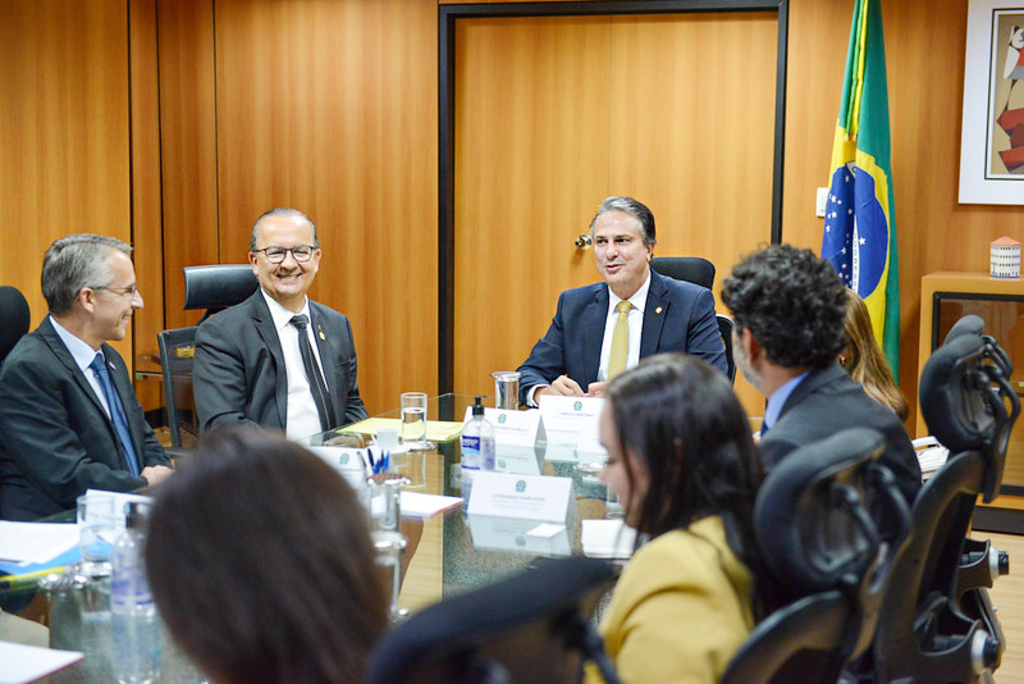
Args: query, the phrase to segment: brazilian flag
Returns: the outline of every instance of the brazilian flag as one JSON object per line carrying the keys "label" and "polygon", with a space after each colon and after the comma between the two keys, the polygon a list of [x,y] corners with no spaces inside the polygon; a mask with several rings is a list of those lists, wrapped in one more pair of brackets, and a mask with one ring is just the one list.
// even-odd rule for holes
{"label": "brazilian flag", "polygon": [[841,104],[834,139],[831,164],[832,174],[825,218],[821,255],[830,260],[846,286],[855,291],[864,299],[870,312],[875,333],[898,383],[900,327],[896,229],[890,157],[890,137],[885,58],[880,0],[856,0],[847,59]]}

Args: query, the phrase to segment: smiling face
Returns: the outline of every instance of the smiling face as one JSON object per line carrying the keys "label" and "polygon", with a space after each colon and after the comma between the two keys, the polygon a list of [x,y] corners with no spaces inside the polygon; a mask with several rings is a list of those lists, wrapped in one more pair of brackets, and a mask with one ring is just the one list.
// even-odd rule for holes
{"label": "smiling face", "polygon": [[[321,250],[316,248],[308,262],[298,263],[290,251],[279,265],[270,263],[264,252],[249,253],[249,260],[263,290],[284,307],[294,312],[301,311],[308,290],[312,284],[321,258]],[[289,249],[304,245],[312,246],[314,242],[312,227],[302,217],[285,215],[273,215],[265,217],[259,224],[258,250],[274,247]]]}
{"label": "smiling face", "polygon": [[649,272],[649,262],[653,253],[653,248],[645,244],[642,237],[640,221],[632,215],[622,211],[612,210],[603,214],[596,220],[593,230],[593,243],[596,267],[604,280],[618,297],[626,299],[632,295],[644,284]]}
{"label": "smiling face", "polygon": [[128,255],[121,251],[111,250],[106,265],[112,277],[108,285],[99,289],[86,288],[83,292],[85,305],[90,314],[86,340],[96,349],[104,341],[119,341],[125,338],[133,313],[145,305],[136,287],[136,278],[133,265]]}
{"label": "smiling face", "polygon": [[649,486],[650,479],[649,470],[641,460],[629,452],[622,449],[619,433],[614,418],[610,402],[606,402],[601,414],[599,430],[600,440],[607,453],[607,459],[599,478],[618,495],[619,502],[625,514],[625,523],[636,528],[639,521],[641,504]]}

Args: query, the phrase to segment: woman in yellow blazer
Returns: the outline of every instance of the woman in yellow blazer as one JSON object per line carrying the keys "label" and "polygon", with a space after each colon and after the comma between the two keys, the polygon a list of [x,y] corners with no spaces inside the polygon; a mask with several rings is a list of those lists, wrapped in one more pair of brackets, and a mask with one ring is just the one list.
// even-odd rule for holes
{"label": "woman in yellow blazer", "polygon": [[[728,381],[710,366],[694,357],[675,354],[652,357],[610,383],[599,434],[609,456],[601,478],[618,494],[628,524],[650,540],[636,551],[618,582],[599,629],[622,682],[717,682],[752,628],[761,590],[751,577],[762,577],[752,532],[752,511],[762,472],[745,414]],[[601,681],[596,671],[588,671],[588,680]]]}

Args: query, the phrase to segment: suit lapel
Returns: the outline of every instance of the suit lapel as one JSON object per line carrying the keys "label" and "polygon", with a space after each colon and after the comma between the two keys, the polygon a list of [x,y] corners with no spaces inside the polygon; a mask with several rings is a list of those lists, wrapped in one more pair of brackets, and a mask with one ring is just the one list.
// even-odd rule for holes
{"label": "suit lapel", "polygon": [[[592,301],[584,310],[580,318],[582,329],[585,333],[586,342],[583,347],[583,359],[586,376],[583,386],[585,392],[589,385],[597,380],[605,326],[608,312],[608,304],[609,298],[607,285],[602,283],[598,286]],[[593,334],[588,333],[593,330]]]}
{"label": "suit lapel", "polygon": [[115,436],[112,425],[104,410],[103,405],[89,381],[79,367],[51,324],[49,316],[47,316],[39,326],[40,334],[56,358],[66,369],[75,382],[81,392],[91,400],[94,406],[110,424],[111,434]]}
{"label": "suit lapel", "polygon": [[662,331],[671,301],[667,298],[667,289],[661,277],[652,270],[651,275],[651,280],[644,312],[641,336],[640,358],[655,354],[658,350]]}
{"label": "suit lapel", "polygon": [[279,423],[283,428],[287,428],[287,383],[282,349],[278,333],[261,289],[257,288],[256,292],[248,300],[254,326],[263,344],[267,349],[274,361],[275,375],[275,407],[278,413]]}
{"label": "suit lapel", "polygon": [[[344,357],[340,351],[341,340],[339,333],[325,326],[325,320],[317,304],[310,299],[311,324],[313,328],[313,332],[319,352],[321,368],[328,386],[328,390],[335,404],[336,412],[341,412],[341,407],[337,406],[338,399],[341,395],[342,379],[337,371],[337,367],[333,360]],[[343,416],[334,417],[340,421]]]}

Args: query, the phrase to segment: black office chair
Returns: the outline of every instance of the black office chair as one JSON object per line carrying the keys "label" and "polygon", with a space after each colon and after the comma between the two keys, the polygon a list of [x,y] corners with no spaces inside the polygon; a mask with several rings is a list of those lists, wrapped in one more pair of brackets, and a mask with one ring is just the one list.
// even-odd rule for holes
{"label": "black office chair", "polygon": [[930,356],[920,378],[920,407],[931,432],[952,454],[943,467],[925,484],[913,506],[911,534],[897,566],[895,578],[886,597],[874,648],[874,679],[879,682],[906,681],[974,682],[987,677],[999,666],[1006,643],[985,589],[1005,567],[990,568],[991,549],[978,558],[971,551],[979,545],[965,541],[978,494],[990,502],[998,492],[1010,433],[1020,411],[1020,402],[1009,382],[1012,365],[993,338],[982,335],[978,320],[960,321],[944,344]]}
{"label": "black office chair", "polygon": [[258,288],[259,284],[250,264],[219,264],[187,267],[183,268],[185,280],[185,310],[206,309],[202,320],[224,309],[244,301]]}
{"label": "black office chair", "polygon": [[734,328],[734,322],[729,316],[722,314],[716,314],[717,321],[724,345],[727,364],[727,375],[731,383],[734,383],[737,369],[734,358],[733,340],[732,335]]}
{"label": "black office chair", "polygon": [[700,257],[654,257],[651,261],[651,266],[656,273],[676,279],[697,284],[708,289],[712,289],[716,272],[714,264],[708,260]]}
{"label": "black office chair", "polygon": [[443,601],[419,612],[385,638],[372,655],[366,680],[369,684],[420,683],[470,684],[526,682],[539,684],[578,681],[584,657],[595,660],[609,683],[618,681],[600,639],[587,619],[601,596],[613,585],[618,571],[605,561],[583,557],[541,561],[536,567],[500,583]]}
{"label": "black office chair", "polygon": [[158,333],[158,339],[165,393],[165,411],[173,449],[191,448],[199,437],[198,422],[196,418],[192,386],[192,375],[195,346],[196,326],[162,331]]}
{"label": "black office chair", "polygon": [[[755,535],[765,563],[777,585],[783,588],[785,605],[760,622],[737,653],[721,680],[725,684],[769,682],[835,683],[846,664],[869,648],[882,598],[891,578],[893,563],[904,540],[910,515],[891,471],[876,461],[886,448],[882,434],[870,428],[852,428],[792,452],[768,475],[758,495],[754,515]],[[876,515],[882,511],[890,529],[880,530]]]}
{"label": "black office chair", "polygon": [[0,316],[4,322],[0,329],[0,365],[21,338],[28,333],[31,323],[31,317],[30,308],[23,294],[16,288],[12,286],[0,286]]}

